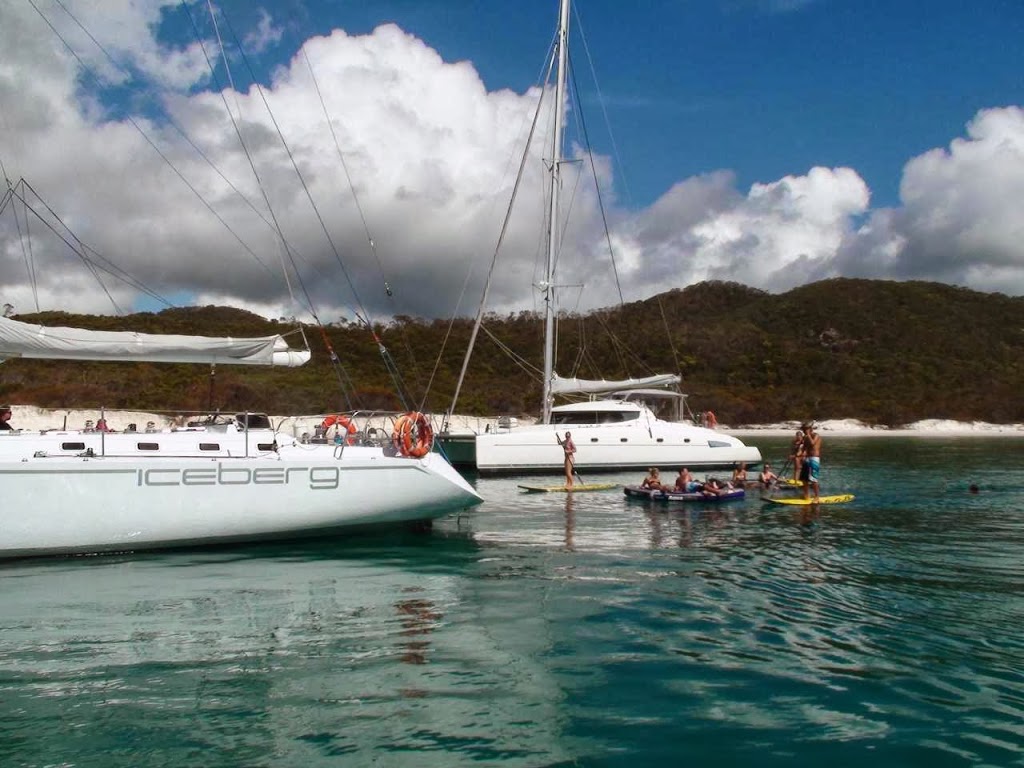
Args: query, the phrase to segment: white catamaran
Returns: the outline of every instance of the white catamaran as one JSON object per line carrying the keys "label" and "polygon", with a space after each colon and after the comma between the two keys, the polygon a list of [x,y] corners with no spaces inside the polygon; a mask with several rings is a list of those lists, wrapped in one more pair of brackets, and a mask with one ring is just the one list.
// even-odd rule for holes
{"label": "white catamaran", "polygon": [[[0,557],[132,550],[225,542],[327,535],[349,527],[433,519],[479,503],[480,497],[440,455],[423,450],[424,434],[411,441],[405,433],[377,445],[308,443],[274,430],[268,418],[260,414],[241,414],[229,420],[157,432],[111,432],[91,430],[0,430],[0,480],[4,501],[0,514]],[[19,357],[54,359],[217,363],[298,366],[310,359],[308,350],[292,350],[281,336],[244,339],[179,336],[43,327],[0,317],[0,359]]]}
{"label": "white catamaran", "polygon": [[[759,450],[720,432],[684,421],[683,404],[686,396],[678,392],[679,376],[670,374],[620,381],[601,381],[561,378],[554,372],[555,266],[560,247],[559,198],[563,153],[570,0],[561,0],[556,45],[558,58],[555,91],[553,140],[549,165],[550,186],[545,277],[539,286],[545,307],[545,332],[542,417],[536,425],[495,429],[478,434],[443,434],[441,444],[455,463],[472,466],[482,473],[562,472],[565,458],[557,438],[570,431],[576,446],[575,465],[581,472],[646,468],[652,466],[675,466],[704,469],[727,468],[740,463],[756,464],[762,460]],[[660,419],[649,405],[650,401],[671,398],[678,404],[673,420]],[[554,406],[554,396],[590,396],[590,401]],[[472,351],[472,339],[466,360],[467,364]],[[483,318],[482,305],[476,327]]]}

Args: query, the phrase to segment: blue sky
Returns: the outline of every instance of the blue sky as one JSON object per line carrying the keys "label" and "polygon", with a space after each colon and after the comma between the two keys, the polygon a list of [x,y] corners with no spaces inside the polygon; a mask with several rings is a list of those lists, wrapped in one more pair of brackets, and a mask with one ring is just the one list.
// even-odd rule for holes
{"label": "blue sky", "polygon": [[[912,156],[949,143],[979,109],[1024,103],[1024,4],[1015,0],[927,0],[653,0],[629,3],[618,0],[577,1],[572,52],[596,150],[612,151],[580,33],[585,35],[628,187],[636,205],[648,205],[679,179],[718,169],[734,169],[741,186],[805,172],[814,165],[854,167],[871,186],[873,206],[895,205],[903,165]],[[392,21],[436,49],[447,61],[470,60],[490,89],[511,88],[520,92],[535,83],[553,28],[558,6],[554,0],[526,0],[520,3],[417,0],[309,3],[287,0],[265,6],[291,19],[279,44],[259,58],[266,67],[278,56],[293,56],[299,40],[337,27],[361,35]],[[250,3],[221,3],[227,15],[252,21]]]}
{"label": "blue sky", "polygon": [[[221,100],[178,0],[62,0],[88,34],[53,0],[1,0],[0,13],[0,161],[10,179],[27,178],[85,241],[161,295],[245,306],[269,315],[292,314],[303,304],[272,271],[281,258],[280,236],[267,223],[266,194],[323,316],[351,317],[355,306],[377,316],[400,313],[437,317],[474,312],[513,184],[508,169],[518,163],[557,13],[556,0],[501,2],[234,0],[216,4],[224,35],[237,31],[273,110],[270,118],[236,53],[230,56],[237,92]],[[577,191],[561,263],[574,284],[585,274],[586,289],[562,292],[563,309],[605,306],[710,279],[734,280],[772,292],[833,276],[931,280],[1024,296],[1024,117],[1024,3],[881,0],[585,0],[576,4],[571,48],[579,91],[604,195],[602,204],[585,184]],[[108,280],[102,292],[60,241],[32,229],[31,248],[7,210],[0,218],[0,267],[5,277],[4,299],[18,307],[110,311],[107,292],[122,306],[145,306],[134,288]],[[544,150],[535,146],[497,270],[491,305],[496,312],[535,307]],[[309,55],[363,210],[358,213],[305,63]],[[217,48],[205,2],[189,4],[208,50]],[[281,128],[322,216],[316,217],[276,133]]]}

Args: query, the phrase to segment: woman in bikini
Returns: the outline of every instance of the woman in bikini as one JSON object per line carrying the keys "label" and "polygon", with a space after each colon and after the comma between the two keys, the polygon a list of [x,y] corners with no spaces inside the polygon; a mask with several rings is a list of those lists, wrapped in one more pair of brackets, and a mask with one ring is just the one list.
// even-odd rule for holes
{"label": "woman in bikini", "polygon": [[660,470],[657,468],[650,468],[649,473],[641,483],[641,488],[660,491],[666,491],[670,490],[661,483],[660,476]]}

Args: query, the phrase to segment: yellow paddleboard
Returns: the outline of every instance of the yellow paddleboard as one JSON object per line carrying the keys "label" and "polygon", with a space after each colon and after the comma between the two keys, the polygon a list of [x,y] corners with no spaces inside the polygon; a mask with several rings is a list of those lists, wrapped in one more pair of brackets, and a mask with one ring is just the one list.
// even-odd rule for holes
{"label": "yellow paddleboard", "polygon": [[774,498],[762,497],[762,500],[770,503],[799,506],[809,506],[819,504],[837,504],[851,502],[856,498],[851,494],[843,494],[839,495],[823,496],[817,499],[811,498],[810,499],[787,497]]}
{"label": "yellow paddleboard", "polygon": [[521,484],[517,486],[524,491],[536,493],[575,493],[591,491],[601,491],[621,487],[616,483],[605,483],[601,484],[576,484],[572,487],[568,488],[563,485],[550,486],[530,485]]}

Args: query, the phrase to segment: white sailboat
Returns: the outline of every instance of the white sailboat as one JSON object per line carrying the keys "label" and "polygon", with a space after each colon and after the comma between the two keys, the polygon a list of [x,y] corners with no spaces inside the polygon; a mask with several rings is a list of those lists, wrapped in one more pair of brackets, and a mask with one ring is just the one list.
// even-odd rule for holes
{"label": "white sailboat", "polygon": [[[320,433],[315,440],[287,434],[262,414],[242,413],[227,419],[209,419],[178,429],[112,432],[100,427],[75,430],[16,430],[0,420],[0,557],[133,550],[199,544],[326,535],[356,526],[426,521],[478,504],[481,498],[441,455],[430,453],[432,434],[421,413],[392,415],[385,431],[378,424],[330,443]],[[31,325],[8,318],[0,317],[0,362],[11,358],[296,366],[310,360],[309,350],[292,350],[282,336],[245,339],[96,331]],[[298,269],[236,119],[231,121],[271,217],[259,216],[270,226],[283,253],[282,270]],[[8,183],[8,191],[0,197],[0,210],[16,199],[52,230],[57,223],[60,238],[75,250],[80,241],[63,237],[64,222],[54,216],[40,216],[25,198],[23,183]],[[156,145],[134,119],[132,123],[155,149]],[[331,416],[331,420],[349,426],[349,416]],[[315,211],[315,202],[304,179],[301,184]],[[296,175],[302,180],[300,169],[288,150]],[[83,250],[75,252],[87,262],[91,257]],[[314,316],[312,299],[307,293],[307,307]]]}
{"label": "white sailboat", "polygon": [[[303,442],[273,428],[268,418],[259,414],[241,414],[229,420],[157,432],[112,432],[93,430],[0,430],[0,484],[5,502],[0,510],[0,557],[121,551],[228,542],[329,535],[356,526],[430,520],[481,502],[480,497],[440,454],[421,451],[422,434],[411,451],[397,422],[394,440],[352,445]],[[281,336],[246,339],[175,336],[42,327],[0,317],[0,359],[27,357],[50,359],[192,362],[298,366],[309,360],[309,350],[293,350]]]}
{"label": "white sailboat", "polygon": [[[571,431],[576,448],[575,465],[582,472],[642,469],[652,466],[676,466],[702,469],[727,468],[740,463],[755,464],[761,461],[760,451],[736,438],[683,420],[683,395],[678,392],[679,377],[672,374],[620,381],[601,381],[561,378],[554,372],[555,266],[560,245],[559,202],[563,152],[570,1],[561,0],[556,41],[558,60],[555,91],[553,140],[550,167],[550,191],[547,252],[545,277],[540,285],[545,309],[545,331],[542,416],[537,425],[495,429],[476,435],[450,434],[442,444],[455,462],[471,465],[483,473],[562,472],[564,454],[557,438]],[[651,399],[674,398],[679,402],[675,421],[659,418],[649,404]],[[584,395],[592,398],[586,402],[554,406],[555,395]]]}

